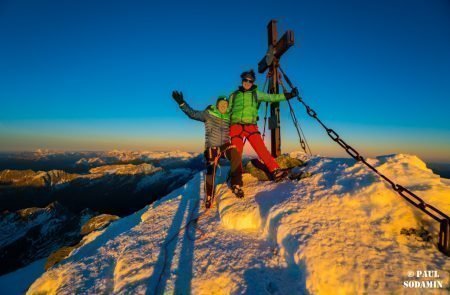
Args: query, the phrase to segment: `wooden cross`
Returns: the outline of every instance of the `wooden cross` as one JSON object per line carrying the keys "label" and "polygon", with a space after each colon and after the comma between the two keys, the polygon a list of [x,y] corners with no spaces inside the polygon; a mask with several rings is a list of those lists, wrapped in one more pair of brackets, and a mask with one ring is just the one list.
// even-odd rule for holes
{"label": "wooden cross", "polygon": [[[265,56],[258,64],[258,72],[263,73],[267,70],[269,70],[269,93],[279,93],[279,85],[278,81],[279,77],[278,70],[278,62],[281,57],[294,43],[294,32],[289,30],[278,40],[278,35],[277,31],[276,20],[271,20],[267,26],[268,32],[268,44],[269,48]],[[279,103],[271,103],[269,123],[269,128],[271,131],[271,150],[272,156],[277,157],[281,154],[281,144],[280,121],[280,114]]]}

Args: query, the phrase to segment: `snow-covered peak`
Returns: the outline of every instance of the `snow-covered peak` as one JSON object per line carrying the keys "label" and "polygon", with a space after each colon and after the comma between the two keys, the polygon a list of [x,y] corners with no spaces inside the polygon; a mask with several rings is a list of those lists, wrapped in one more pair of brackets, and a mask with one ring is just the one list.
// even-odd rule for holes
{"label": "snow-covered peak", "polygon": [[106,153],[106,156],[113,157],[123,162],[127,162],[132,161],[137,159],[146,160],[157,160],[173,158],[180,159],[189,159],[194,157],[198,155],[198,153],[185,152],[181,151],[168,151],[164,152],[152,151],[127,151],[114,150]]}
{"label": "snow-covered peak", "polygon": [[101,151],[60,151],[45,149],[38,149],[34,151],[28,151],[13,153],[7,153],[6,156],[11,159],[17,159],[37,161],[56,161],[55,165],[61,161],[73,161],[71,165],[78,166],[97,166],[107,164],[118,164],[142,162],[147,162],[169,160],[187,161],[198,156],[200,153],[180,151],[179,150],[171,151],[143,151],[123,150]]}
{"label": "snow-covered peak", "polygon": [[107,165],[93,168],[88,171],[92,174],[110,174],[125,175],[148,174],[152,174],[163,169],[159,167],[154,167],[153,165],[144,163],[139,165],[128,164],[124,165]]}
{"label": "snow-covered peak", "polygon": [[[410,279],[407,272],[428,269],[438,271],[444,286],[449,286],[449,274],[443,270],[450,269],[450,260],[436,249],[435,240],[437,224],[402,199],[384,182],[361,163],[348,159],[313,157],[303,169],[311,173],[311,177],[298,181],[260,182],[248,174],[244,176],[245,199],[236,199],[224,184],[218,186],[217,206],[206,213],[199,205],[203,195],[203,174],[199,173],[185,185],[162,199],[134,214],[115,222],[100,235],[76,251],[65,261],[44,273],[31,287],[27,293],[55,293],[68,294],[80,289],[90,293],[184,293],[205,294],[217,293],[234,294],[250,293],[255,294],[347,294],[366,293],[385,294],[406,292],[402,282]],[[399,154],[368,159],[375,167],[446,213],[450,213],[450,181],[436,176],[415,156]],[[184,228],[198,213],[202,214],[195,229],[191,226]],[[414,235],[419,231],[430,234]]]}
{"label": "snow-covered peak", "polygon": [[10,170],[8,169],[0,171],[0,183],[10,186],[35,187],[39,187],[56,185],[61,184],[68,182],[79,176],[77,174],[73,174],[60,170],[41,171],[25,170]]}
{"label": "snow-covered peak", "polygon": [[82,158],[75,163],[75,165],[92,166],[99,166],[104,165],[106,164],[104,160],[98,157],[94,157],[92,158],[87,158],[89,159],[83,158]]}

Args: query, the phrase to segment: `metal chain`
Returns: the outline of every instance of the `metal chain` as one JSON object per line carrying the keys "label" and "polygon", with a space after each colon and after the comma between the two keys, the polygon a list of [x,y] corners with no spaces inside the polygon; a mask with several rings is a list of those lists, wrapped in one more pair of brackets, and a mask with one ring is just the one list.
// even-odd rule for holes
{"label": "metal chain", "polygon": [[[288,105],[290,110],[290,114],[295,127],[299,138],[300,145],[303,150],[307,155],[309,153],[308,152],[306,148],[308,148],[310,156],[312,153],[308,143],[307,142],[302,130],[297,119],[295,112],[291,104],[290,100],[287,100]],[[282,80],[283,79],[278,79],[279,83],[282,87],[284,93],[288,91],[287,90]]]}
{"label": "metal chain", "polygon": [[[327,127],[318,117],[317,113],[308,105],[304,101],[302,97],[298,94],[297,98],[300,103],[302,103],[305,108],[308,115],[316,120],[326,131],[329,137],[343,148],[351,157],[357,161],[360,161],[391,185],[392,189],[414,206],[418,208],[437,221],[441,222],[441,226],[444,224],[450,225],[450,217],[433,206],[428,204],[421,198],[406,188],[396,183],[379,171],[369,163],[366,160],[357,150],[348,144],[339,136],[337,132],[332,129]],[[278,66],[285,79],[291,88],[295,88],[292,83],[280,66]],[[448,235],[447,237],[447,244],[448,242]]]}

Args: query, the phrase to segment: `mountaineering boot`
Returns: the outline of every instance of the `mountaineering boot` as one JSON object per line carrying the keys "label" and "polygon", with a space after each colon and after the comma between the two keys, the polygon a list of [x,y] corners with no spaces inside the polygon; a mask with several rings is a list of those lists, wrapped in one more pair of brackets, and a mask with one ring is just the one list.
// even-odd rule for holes
{"label": "mountaineering boot", "polygon": [[233,185],[231,188],[231,189],[233,193],[238,198],[244,198],[244,192],[240,186],[238,185]]}
{"label": "mountaineering boot", "polygon": [[287,170],[283,169],[277,169],[273,171],[272,176],[273,180],[276,182],[278,182],[282,180],[288,176],[289,172]]}

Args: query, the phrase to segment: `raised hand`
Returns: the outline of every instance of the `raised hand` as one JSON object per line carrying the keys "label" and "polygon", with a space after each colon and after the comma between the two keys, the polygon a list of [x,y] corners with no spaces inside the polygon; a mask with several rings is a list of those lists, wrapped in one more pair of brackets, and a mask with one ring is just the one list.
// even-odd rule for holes
{"label": "raised hand", "polygon": [[184,103],[183,93],[178,91],[173,91],[172,94],[173,99],[180,105]]}

